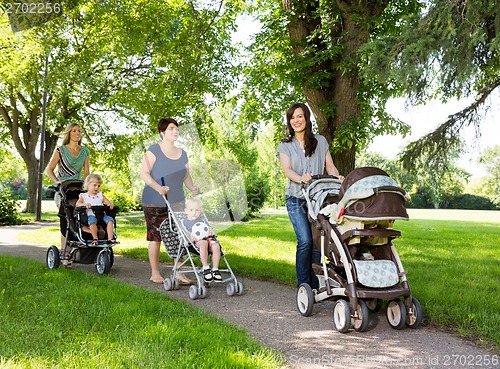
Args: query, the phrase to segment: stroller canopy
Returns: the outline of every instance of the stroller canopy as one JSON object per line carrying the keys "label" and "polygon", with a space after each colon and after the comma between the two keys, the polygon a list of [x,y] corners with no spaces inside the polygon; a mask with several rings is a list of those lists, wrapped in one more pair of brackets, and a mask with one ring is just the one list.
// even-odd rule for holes
{"label": "stroller canopy", "polygon": [[408,215],[405,206],[405,201],[410,199],[408,195],[386,172],[381,169],[373,167],[361,167],[354,170],[346,176],[341,186],[339,193],[339,202],[334,209],[338,220],[343,216],[353,219],[370,220],[397,219],[408,220]]}

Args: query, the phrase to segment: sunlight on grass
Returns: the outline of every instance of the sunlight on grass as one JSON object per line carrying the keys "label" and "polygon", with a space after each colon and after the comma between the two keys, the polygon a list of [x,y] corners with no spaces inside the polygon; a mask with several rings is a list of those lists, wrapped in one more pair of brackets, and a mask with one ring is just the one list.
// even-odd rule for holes
{"label": "sunlight on grass", "polygon": [[[438,218],[450,213],[452,218],[460,217],[458,211],[448,212],[416,211],[412,209],[409,216],[415,216],[409,221],[397,221],[393,227],[402,232],[402,236],[394,242],[406,270],[412,292],[422,304],[426,322],[453,327],[466,336],[478,337],[485,341],[500,344],[500,291],[500,260],[498,249],[500,242],[500,224],[490,221],[496,217],[489,212],[462,212],[469,221],[427,219],[432,215]],[[218,234],[224,252],[231,266],[237,275],[295,285],[295,256],[296,240],[287,214],[266,214],[260,218],[226,228]],[[118,219],[119,240],[121,244],[114,248],[114,252],[147,261],[147,244],[143,217]],[[33,239],[40,243],[44,240],[53,239],[48,244],[59,241],[58,227],[52,227],[22,234],[20,239],[28,241]],[[162,248],[161,261],[172,262]],[[426,218],[420,220],[416,214]]]}
{"label": "sunlight on grass", "polygon": [[262,347],[242,330],[226,323],[221,319],[194,308],[183,302],[168,298],[165,294],[138,288],[109,277],[102,277],[82,271],[61,269],[49,271],[43,263],[21,258],[0,256],[0,278],[3,284],[0,294],[0,303],[3,308],[0,312],[0,368],[161,368],[165,367],[186,368],[279,368],[283,364],[277,353]]}

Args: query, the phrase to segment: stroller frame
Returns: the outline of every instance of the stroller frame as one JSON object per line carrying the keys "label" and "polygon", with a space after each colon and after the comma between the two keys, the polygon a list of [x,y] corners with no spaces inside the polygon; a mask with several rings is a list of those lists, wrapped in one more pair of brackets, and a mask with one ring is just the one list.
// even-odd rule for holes
{"label": "stroller frame", "polygon": [[[103,275],[108,274],[114,262],[113,245],[108,243],[107,239],[103,239],[99,238],[97,246],[91,246],[92,238],[90,233],[83,231],[83,227],[87,226],[86,221],[86,207],[81,207],[75,208],[76,202],[80,193],[84,192],[83,187],[83,181],[79,180],[70,180],[62,182],[57,190],[61,196],[61,202],[59,210],[59,214],[62,234],[64,229],[65,241],[64,246],[60,249],[52,244],[47,251],[46,258],[46,264],[49,269],[55,269],[59,267],[61,263],[69,263],[94,264],[96,271],[99,275]],[[98,225],[101,226],[102,218],[106,213],[113,218],[114,224],[114,239],[117,235],[116,226],[116,209],[111,209],[106,206],[91,206],[98,220]],[[103,229],[98,232],[102,233]]]}
{"label": "stroller frame", "polygon": [[[174,262],[172,269],[172,274],[164,280],[164,289],[168,291],[181,288],[179,282],[175,277],[177,272],[188,273],[193,273],[196,279],[196,283],[189,286],[188,293],[189,299],[206,298],[208,295],[208,286],[216,282],[205,283],[202,275],[203,271],[202,267],[197,267],[192,254],[199,255],[199,251],[195,243],[192,241],[189,233],[184,226],[182,220],[186,218],[185,212],[174,212],[166,195],[165,197],[166,206],[168,211],[168,216],[163,222],[160,228],[160,232],[162,235],[166,232],[175,233],[174,224],[177,231],[179,243],[176,254],[169,256],[173,256]],[[242,295],[244,290],[243,283],[237,279],[230,266],[223,251],[221,246],[221,262],[223,261],[226,267],[225,269],[218,268],[222,275],[227,275],[219,284],[226,283],[226,292],[228,296]],[[202,219],[206,224],[210,224],[202,211]],[[215,233],[210,237],[220,244]],[[181,259],[185,256],[184,260]]]}
{"label": "stroller frame", "polygon": [[[401,260],[392,240],[401,236],[401,232],[388,227],[373,228],[365,229],[359,226],[362,222],[354,217],[352,229],[343,229],[337,224],[332,224],[330,219],[319,211],[324,208],[325,201],[335,206],[338,200],[341,181],[331,176],[314,176],[312,181],[301,187],[308,206],[308,212],[315,245],[321,252],[321,264],[314,264],[313,269],[319,281],[319,289],[313,291],[308,284],[301,284],[297,292],[297,307],[302,316],[309,316],[312,312],[314,303],[329,300],[335,301],[334,310],[334,327],[341,333],[347,332],[352,325],[356,331],[363,331],[367,329],[369,321],[369,311],[375,312],[380,309],[382,300],[388,300],[387,319],[392,328],[401,329],[406,325],[414,329],[422,322],[422,312],[420,304],[412,295]],[[356,262],[352,250],[358,249],[357,245],[362,246],[359,239],[368,239],[387,240],[381,244],[373,244],[371,250],[378,250],[376,259],[392,261],[397,269],[398,282],[391,286],[382,288],[367,287],[360,284],[358,279]],[[343,215],[344,219],[350,220],[348,215]],[[392,225],[392,220],[387,220],[388,225]]]}

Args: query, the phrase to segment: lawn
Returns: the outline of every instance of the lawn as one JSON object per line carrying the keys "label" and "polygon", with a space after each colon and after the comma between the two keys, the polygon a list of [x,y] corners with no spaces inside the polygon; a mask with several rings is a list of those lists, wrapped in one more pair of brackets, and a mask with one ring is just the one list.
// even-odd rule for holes
{"label": "lawn", "polygon": [[[425,317],[424,324],[431,324],[454,329],[464,336],[500,346],[500,286],[500,260],[498,249],[500,241],[499,212],[427,211],[410,210],[411,221],[397,221],[394,228],[402,231],[402,237],[394,241],[407,272],[413,295],[421,302]],[[249,222],[236,224],[230,227],[220,225],[215,227],[231,267],[241,275],[295,285],[295,237],[288,218],[285,214],[266,214]],[[148,260],[143,217],[130,217],[118,219],[118,228],[120,245],[115,248],[115,252],[134,258]],[[23,234],[21,240],[50,244],[57,243],[59,235],[57,226]],[[166,253],[162,251],[162,262],[170,261]]]}
{"label": "lawn", "polygon": [[51,271],[42,263],[33,260],[8,256],[0,256],[0,367],[12,369],[41,368],[119,369],[124,368],[150,369],[169,368],[280,368],[284,363],[276,353],[263,347],[243,331],[215,317],[178,300],[171,299],[163,293],[145,290],[119,281],[109,276],[101,277],[93,273],[62,268]]}

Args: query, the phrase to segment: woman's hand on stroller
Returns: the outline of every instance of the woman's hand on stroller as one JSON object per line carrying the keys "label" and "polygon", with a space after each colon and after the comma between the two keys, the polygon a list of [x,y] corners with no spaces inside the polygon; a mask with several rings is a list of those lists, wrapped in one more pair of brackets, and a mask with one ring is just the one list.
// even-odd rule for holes
{"label": "woman's hand on stroller", "polygon": [[302,184],[306,184],[310,182],[312,180],[313,176],[309,173],[304,173],[306,174],[303,174],[300,178]]}

